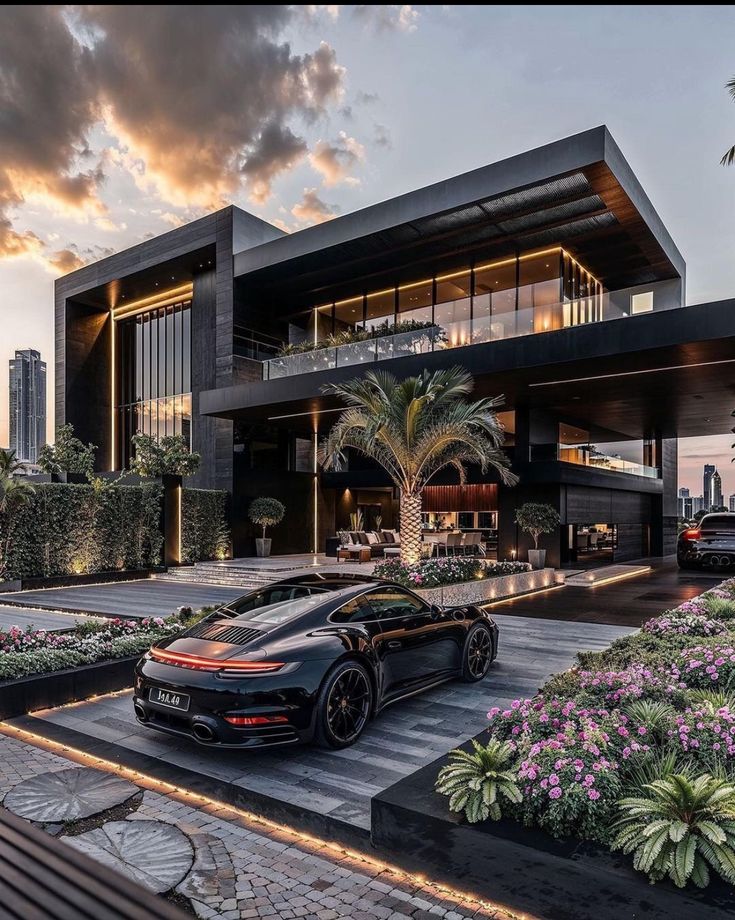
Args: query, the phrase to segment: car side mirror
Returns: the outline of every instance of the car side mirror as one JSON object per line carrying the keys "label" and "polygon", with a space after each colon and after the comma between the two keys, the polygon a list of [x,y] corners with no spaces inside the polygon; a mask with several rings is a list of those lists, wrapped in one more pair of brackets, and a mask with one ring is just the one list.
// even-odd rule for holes
{"label": "car side mirror", "polygon": [[435,604],[432,604],[430,610],[431,616],[433,620],[437,618],[443,613],[442,608]]}

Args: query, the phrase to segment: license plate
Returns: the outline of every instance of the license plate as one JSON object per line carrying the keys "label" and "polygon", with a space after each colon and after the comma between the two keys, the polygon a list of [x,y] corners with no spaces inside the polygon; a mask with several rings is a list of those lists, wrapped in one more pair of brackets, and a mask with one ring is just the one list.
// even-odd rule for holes
{"label": "license plate", "polygon": [[190,699],[189,695],[154,687],[149,688],[149,701],[166,707],[182,711],[188,711],[190,703]]}

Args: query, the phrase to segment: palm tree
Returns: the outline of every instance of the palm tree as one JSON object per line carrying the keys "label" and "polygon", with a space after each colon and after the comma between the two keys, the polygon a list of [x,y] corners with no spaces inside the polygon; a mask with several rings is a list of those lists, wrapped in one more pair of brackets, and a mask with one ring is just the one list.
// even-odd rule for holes
{"label": "palm tree", "polygon": [[345,449],[352,448],[374,460],[385,469],[400,492],[401,561],[411,564],[420,558],[422,490],[438,471],[451,466],[459,473],[460,481],[464,483],[467,463],[477,463],[485,473],[490,467],[497,471],[505,484],[515,484],[517,477],[510,471],[508,458],[502,449],[503,429],[494,410],[502,403],[502,397],[467,401],[474,385],[471,375],[460,366],[401,380],[386,372],[369,371],[365,377],[342,384],[328,384],[322,390],[341,398],[347,406],[326,439],[324,467],[338,470],[343,466]]}
{"label": "palm tree", "polygon": [[0,449],[0,477],[9,477],[23,469],[23,463],[17,459],[16,451],[7,449]]}
{"label": "palm tree", "polygon": [[[735,161],[735,145],[727,151],[721,159],[721,165],[731,166]],[[725,85],[731,97],[735,100],[735,77],[728,81]]]}

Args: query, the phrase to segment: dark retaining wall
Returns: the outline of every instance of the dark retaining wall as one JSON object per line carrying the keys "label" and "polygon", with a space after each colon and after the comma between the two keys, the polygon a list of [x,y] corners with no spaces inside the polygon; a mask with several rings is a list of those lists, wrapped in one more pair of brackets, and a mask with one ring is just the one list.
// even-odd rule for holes
{"label": "dark retaining wall", "polygon": [[382,855],[395,860],[410,871],[419,871],[453,887],[503,905],[512,911],[525,911],[545,920],[670,920],[731,920],[735,913],[735,892],[718,879],[704,892],[692,890],[681,891],[668,882],[651,886],[644,875],[633,870],[631,858],[581,841],[557,841],[538,829],[527,829],[513,821],[485,822],[473,826],[448,811],[445,798],[434,791],[435,778],[447,759],[442,757],[372,798],[372,842]]}
{"label": "dark retaining wall", "polygon": [[[93,584],[148,579],[152,574],[166,571],[164,566],[154,568],[138,570],[127,570],[75,575],[63,575],[47,577],[35,577],[16,580],[9,582],[0,582],[0,593],[27,590],[36,590],[48,588],[70,587]],[[3,599],[3,603],[10,603],[13,601]]]}
{"label": "dark retaining wall", "polygon": [[134,678],[134,666],[140,655],[111,660],[55,672],[39,674],[0,683],[0,719],[8,719],[41,709],[51,708],[86,699],[93,696],[132,687]]}

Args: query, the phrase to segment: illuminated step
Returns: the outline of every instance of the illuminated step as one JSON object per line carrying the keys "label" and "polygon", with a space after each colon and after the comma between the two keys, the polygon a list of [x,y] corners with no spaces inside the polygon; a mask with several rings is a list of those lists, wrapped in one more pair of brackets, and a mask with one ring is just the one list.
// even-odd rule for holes
{"label": "illuminated step", "polygon": [[651,571],[651,567],[646,565],[627,565],[621,564],[602,567],[574,574],[566,578],[565,582],[566,586],[593,587],[645,574]]}

